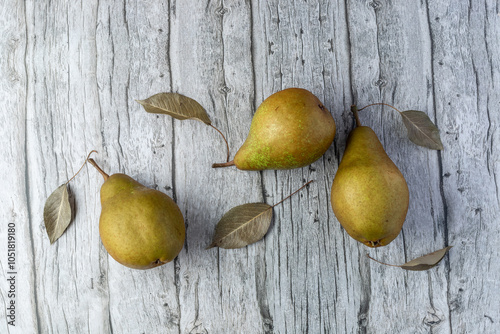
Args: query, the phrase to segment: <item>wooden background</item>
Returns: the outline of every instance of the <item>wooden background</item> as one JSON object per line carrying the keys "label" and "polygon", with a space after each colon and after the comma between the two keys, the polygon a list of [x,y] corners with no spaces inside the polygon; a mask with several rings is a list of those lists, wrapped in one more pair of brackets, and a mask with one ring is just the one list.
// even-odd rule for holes
{"label": "wooden background", "polygon": [[[500,316],[499,206],[500,134],[497,128],[500,118],[500,17],[498,0],[404,1],[374,0],[234,1],[63,1],[0,1],[0,130],[1,265],[0,280],[2,306],[7,306],[7,223],[16,223],[16,327],[8,326],[4,311],[0,312],[0,333],[497,333]],[[350,238],[339,225],[329,204],[330,188],[354,122],[348,108],[353,102],[360,106],[383,101],[402,109],[424,110],[439,127],[445,150],[439,152],[417,147],[408,140],[400,116],[388,108],[375,107],[361,112],[361,121],[375,130],[386,150],[408,180],[411,202],[403,232],[388,246],[372,250]],[[186,245],[174,262],[148,271],[132,270],[118,264],[104,251],[98,232],[100,176],[91,166],[70,183],[75,205],[74,219],[66,233],[51,247],[43,223],[43,204],[51,192],[75,173],[92,148],[100,152],[93,157],[108,173],[125,172],[148,186],[164,191],[176,200],[186,219],[187,233]],[[284,171],[247,172],[229,168],[214,170],[210,164],[225,160],[225,148],[218,134],[203,123],[147,114],[135,101],[163,91],[175,91],[196,99],[206,108],[214,124],[228,136],[232,156],[245,140],[254,110],[270,94],[291,86],[307,88],[320,98],[338,123],[335,141],[324,156],[307,168]],[[272,227],[264,240],[240,250],[206,249],[220,216],[230,208],[248,202],[275,203],[312,178],[316,182],[275,209]],[[365,253],[390,263],[401,263],[450,244],[454,246],[443,262],[428,272],[409,272],[370,261]]]}

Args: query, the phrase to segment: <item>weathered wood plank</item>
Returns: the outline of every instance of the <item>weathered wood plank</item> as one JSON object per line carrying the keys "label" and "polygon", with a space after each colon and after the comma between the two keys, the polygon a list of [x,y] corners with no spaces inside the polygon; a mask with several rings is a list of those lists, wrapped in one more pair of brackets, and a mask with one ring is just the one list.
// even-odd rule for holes
{"label": "weathered wood plank", "polygon": [[[110,172],[123,172],[133,177],[143,184],[173,196],[174,181],[172,173],[173,163],[172,157],[173,153],[172,120],[168,117],[147,114],[135,100],[146,98],[156,93],[171,90],[168,54],[166,50],[170,37],[169,22],[169,5],[163,2],[151,1],[138,3],[116,1],[114,2],[100,2],[96,10],[96,45],[97,49],[96,78],[97,82],[101,133],[104,151],[101,160]],[[175,281],[175,269],[173,263],[147,271],[136,271],[122,266],[108,256],[102,264],[108,274],[104,281],[108,290],[108,315],[111,329],[117,333],[126,333],[132,329],[150,334],[160,329],[169,333],[178,331],[179,320]],[[99,209],[94,217],[98,218]],[[94,218],[94,225],[99,221]],[[104,251],[101,245],[99,250]]]}
{"label": "weathered wood plank", "polygon": [[28,147],[26,137],[29,126],[33,121],[27,112],[28,102],[26,57],[27,53],[27,21],[25,4],[21,1],[0,4],[0,98],[2,102],[0,106],[0,144],[2,155],[0,162],[0,176],[2,184],[0,188],[0,242],[3,251],[0,260],[1,276],[0,294],[3,309],[0,316],[0,332],[8,333],[15,329],[20,333],[36,331],[38,322],[36,308],[36,299],[33,299],[36,287],[36,270],[33,249],[31,226],[38,226],[30,210],[30,205],[28,168],[29,162],[27,157]]}
{"label": "weathered wood plank", "polygon": [[[180,305],[180,330],[184,333],[239,332],[243,329],[249,332],[261,332],[264,325],[258,303],[257,289],[262,283],[257,281],[254,274],[258,269],[258,261],[262,251],[262,243],[238,250],[204,249],[210,242],[216,223],[227,210],[239,204],[262,201],[259,173],[242,172],[232,168],[214,170],[211,163],[223,161],[226,156],[225,147],[218,133],[198,122],[174,122],[176,195],[187,221],[187,239],[186,246],[178,258],[179,273],[178,278]],[[187,3],[177,0],[172,18],[172,34],[170,56],[172,66],[173,90],[197,99],[208,111],[217,127],[227,134],[233,156],[245,136],[252,116],[253,78],[251,56],[251,15],[249,4],[244,1],[234,1],[230,3],[208,2]]]}
{"label": "weathered wood plank", "polygon": [[[359,107],[382,101],[402,110],[414,109],[424,111],[434,120],[433,92],[428,89],[432,84],[430,37],[425,5],[416,3],[402,7],[390,2],[378,2],[354,4],[350,11],[351,60],[353,65],[353,94]],[[369,251],[373,256],[389,263],[401,263],[443,247],[447,242],[443,233],[443,207],[439,187],[438,153],[416,146],[407,139],[406,131],[397,112],[387,107],[372,107],[360,113],[362,123],[374,129],[388,154],[405,176],[410,190],[410,205],[403,231],[398,238],[386,247]],[[365,320],[360,327],[370,333],[384,327],[389,332],[409,333],[426,332],[448,317],[448,305],[442,302],[446,295],[446,269],[442,266],[430,273],[410,273],[364,260],[362,264],[370,269],[369,289],[364,290],[367,303],[359,314],[365,313]],[[399,316],[395,322],[395,311]],[[447,327],[445,322],[439,329]]]}
{"label": "weathered wood plank", "polygon": [[38,332],[103,332],[109,329],[107,310],[107,294],[103,286],[106,269],[100,267],[101,260],[107,259],[107,254],[101,250],[96,221],[99,210],[97,199],[99,183],[95,175],[84,172],[69,185],[76,205],[74,219],[63,238],[51,247],[44,228],[42,217],[44,201],[57,186],[67,181],[79,168],[90,149],[101,149],[98,124],[97,91],[94,66],[97,52],[93,38],[95,29],[95,7],[73,3],[55,2],[50,5],[39,2],[27,2],[28,36],[28,115],[27,140],[29,193],[35,267],[36,309],[38,317]]}
{"label": "weathered wood plank", "polygon": [[[273,229],[266,239],[266,254],[268,285],[268,292],[271,314],[276,332],[298,333],[307,332],[333,332],[341,328],[353,332],[357,326],[356,310],[359,306],[359,301],[360,287],[350,285],[348,279],[353,273],[359,273],[357,252],[346,251],[345,239],[330,209],[329,192],[338,163],[333,145],[325,156],[308,167],[291,171],[267,171],[263,173],[265,192],[271,202],[276,202],[309,179],[316,180],[310,187],[277,208]],[[340,65],[349,61],[347,33],[341,31],[346,25],[345,8],[340,2],[330,8],[325,2],[314,2],[289,4],[261,2],[254,10],[259,21],[253,26],[266,26],[254,39],[264,41],[256,44],[256,55],[266,56],[267,70],[262,82],[258,81],[258,104],[267,96],[284,88],[296,86],[309,89],[322,100],[337,120],[351,103],[349,95],[349,67]],[[338,121],[338,133],[345,133],[344,124]]]}
{"label": "weathered wood plank", "polygon": [[455,246],[447,262],[449,320],[452,332],[494,332],[500,309],[499,299],[493,291],[498,291],[499,286],[498,275],[500,268],[496,259],[500,253],[494,242],[498,236],[499,205],[497,184],[498,160],[497,141],[498,107],[500,103],[500,94],[498,90],[499,62],[496,51],[500,46],[498,2],[482,1],[467,5],[456,0],[447,5],[429,3],[429,17],[433,46],[433,81],[437,121],[441,128],[446,149],[439,156],[440,170],[442,174],[441,192],[445,207],[445,230],[447,241]]}

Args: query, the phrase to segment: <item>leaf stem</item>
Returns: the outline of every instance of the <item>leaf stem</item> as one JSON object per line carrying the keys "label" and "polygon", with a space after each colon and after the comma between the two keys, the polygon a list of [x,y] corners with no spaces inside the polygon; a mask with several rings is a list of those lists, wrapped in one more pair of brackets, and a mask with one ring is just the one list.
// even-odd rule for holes
{"label": "leaf stem", "polygon": [[380,105],[387,106],[399,112],[400,113],[402,112],[393,106],[385,103],[374,103],[363,107],[363,108],[357,110],[360,111],[368,107],[373,106]]}
{"label": "leaf stem", "polygon": [[89,161],[88,162],[92,164],[99,172],[103,177],[105,181],[109,178],[109,175],[102,170],[92,158],[91,158],[87,160]]}
{"label": "leaf stem", "polygon": [[367,253],[366,256],[372,260],[383,265],[395,267],[401,267],[401,265],[395,265],[382,262],[373,258]]}
{"label": "leaf stem", "polygon": [[358,109],[356,105],[352,105],[351,107],[351,111],[354,115],[356,122],[356,126],[358,127],[362,126],[360,121],[359,118],[358,113]]}
{"label": "leaf stem", "polygon": [[209,125],[216,130],[222,137],[226,145],[227,151],[227,158],[226,162],[229,162],[229,154],[230,154],[229,150],[229,146],[227,141],[224,135],[221,131],[211,124]]}
{"label": "leaf stem", "polygon": [[235,165],[234,161],[233,160],[225,163],[214,163],[212,166],[212,168],[216,168],[227,167]]}
{"label": "leaf stem", "polygon": [[85,165],[89,159],[91,154],[94,153],[99,153],[95,150],[92,150],[88,155],[84,162],[80,168],[66,183],[66,185],[73,179],[78,175]]}
{"label": "leaf stem", "polygon": [[298,189],[283,199],[277,203],[271,206],[271,208],[273,208],[278,205],[282,203],[286,200],[288,199],[295,194],[314,181],[315,180],[311,180],[309,181]]}

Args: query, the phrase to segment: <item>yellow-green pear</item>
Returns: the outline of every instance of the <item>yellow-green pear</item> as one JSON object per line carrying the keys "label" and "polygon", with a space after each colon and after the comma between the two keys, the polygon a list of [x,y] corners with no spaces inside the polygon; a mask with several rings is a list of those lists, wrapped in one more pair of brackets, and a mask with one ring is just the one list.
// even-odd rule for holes
{"label": "yellow-green pear", "polygon": [[136,269],[147,269],[162,265],[171,261],[178,255],[183,246],[185,238],[185,228],[183,216],[178,206],[169,196],[159,191],[144,186],[125,174],[114,174],[109,176],[101,170],[93,160],[88,161],[94,165],[104,177],[105,181],[101,188],[100,194],[102,207],[99,224],[100,237],[104,246],[110,255],[118,262],[128,267]]}
{"label": "yellow-green pear", "polygon": [[348,234],[358,241],[370,247],[377,247],[386,245],[396,238],[402,228],[407,213],[409,202],[409,193],[407,184],[401,172],[388,156],[373,130],[368,127],[360,125],[355,111],[357,126],[349,135],[345,152],[335,176],[331,190],[331,202],[335,215]]}
{"label": "yellow-green pear", "polygon": [[298,88],[288,88],[272,95],[263,101],[254,114],[247,139],[236,154],[233,160],[227,163],[216,164],[212,167],[223,167],[235,165],[239,170],[289,169],[303,167],[312,163],[322,156],[331,144],[334,138],[336,129],[334,120],[331,114],[318,98],[307,90]]}

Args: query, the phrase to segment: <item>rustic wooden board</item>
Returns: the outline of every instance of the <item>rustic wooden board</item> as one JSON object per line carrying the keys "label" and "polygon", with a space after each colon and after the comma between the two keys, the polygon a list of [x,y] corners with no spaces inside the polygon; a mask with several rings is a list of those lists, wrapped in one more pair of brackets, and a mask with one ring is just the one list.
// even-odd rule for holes
{"label": "rustic wooden board", "polygon": [[[500,317],[499,207],[500,133],[496,130],[500,119],[500,17],[498,1],[407,2],[315,0],[299,2],[271,1],[19,1],[0,2],[0,145],[4,157],[0,161],[1,234],[0,285],[4,310],[1,314],[0,333],[496,333]],[[348,110],[352,103],[362,106],[381,101],[402,109],[424,110],[439,127],[445,150],[438,152],[415,146],[408,139],[399,114],[387,107],[373,107],[360,113],[361,121],[375,130],[386,150],[404,174],[410,189],[411,203],[402,234],[387,247],[371,250],[350,238],[339,225],[330,206],[330,187],[354,122]],[[75,173],[92,148],[100,152],[93,156],[106,171],[127,173],[142,183],[174,197],[186,218],[187,236],[184,249],[172,263],[147,271],[130,270],[111,259],[101,244],[98,231],[100,175],[88,167],[69,184],[76,213],[66,233],[51,247],[43,223],[43,204],[52,191]],[[225,160],[225,146],[217,132],[199,121],[176,121],[167,116],[147,114],[135,101],[160,92],[178,92],[196,99],[205,107],[215,126],[227,135],[232,156],[244,141],[255,109],[268,95],[288,87],[304,87],[320,97],[337,122],[336,140],[323,157],[308,167],[286,171],[243,172],[232,168],[212,170],[211,163]],[[273,225],[264,240],[239,250],[207,249],[217,220],[230,208],[248,202],[276,203],[312,178],[316,182],[274,209]],[[427,272],[409,272],[370,261],[366,253],[388,263],[401,263],[450,244],[454,246],[439,266]],[[7,252],[9,224],[16,224],[16,274],[10,274]],[[16,327],[8,324],[10,276],[16,276]]]}

